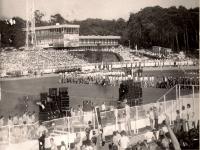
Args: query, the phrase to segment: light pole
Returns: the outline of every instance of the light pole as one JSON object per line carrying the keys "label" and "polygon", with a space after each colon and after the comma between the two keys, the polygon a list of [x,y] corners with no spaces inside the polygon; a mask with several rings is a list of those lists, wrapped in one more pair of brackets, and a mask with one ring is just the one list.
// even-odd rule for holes
{"label": "light pole", "polygon": [[128,40],[129,46],[130,49],[130,40]]}

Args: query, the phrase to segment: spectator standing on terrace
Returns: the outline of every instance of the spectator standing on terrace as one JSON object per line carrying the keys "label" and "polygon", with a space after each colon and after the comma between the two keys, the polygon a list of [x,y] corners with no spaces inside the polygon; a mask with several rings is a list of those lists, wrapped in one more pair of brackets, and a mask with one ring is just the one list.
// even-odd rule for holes
{"label": "spectator standing on terrace", "polygon": [[122,130],[121,134],[121,138],[119,142],[119,150],[126,150],[128,147],[130,143],[128,142],[130,142],[129,138],[124,130],[123,132]]}
{"label": "spectator standing on terrace", "polygon": [[189,104],[187,104],[187,111],[186,109],[187,113],[187,118],[188,130],[192,129],[193,123],[192,119],[193,117],[193,113],[191,109],[191,105]]}
{"label": "spectator standing on terrace", "polygon": [[106,106],[104,101],[101,106],[101,110],[104,111],[106,110]]}
{"label": "spectator standing on terrace", "polygon": [[129,133],[131,136],[131,126],[130,113],[130,107],[127,103],[127,99],[124,99],[125,107],[125,123],[126,129]]}
{"label": "spectator standing on terrace", "polygon": [[149,113],[150,126],[153,131],[154,128],[154,117],[153,108],[151,106]]}
{"label": "spectator standing on terrace", "polygon": [[183,131],[186,132],[187,130],[187,113],[185,109],[185,106],[182,106],[181,118],[182,120],[183,127]]}
{"label": "spectator standing on terrace", "polygon": [[180,111],[178,110],[176,110],[176,117],[174,129],[175,133],[179,133],[181,129],[181,120]]}

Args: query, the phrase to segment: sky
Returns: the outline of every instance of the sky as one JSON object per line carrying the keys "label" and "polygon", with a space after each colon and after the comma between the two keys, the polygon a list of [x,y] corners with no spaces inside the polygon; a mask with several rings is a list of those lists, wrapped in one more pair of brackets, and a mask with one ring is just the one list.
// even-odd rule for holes
{"label": "sky", "polygon": [[[58,13],[60,13],[65,19],[70,20],[83,20],[87,18],[91,18],[112,19],[116,19],[121,18],[128,19],[131,12],[136,13],[134,12],[138,12],[141,9],[148,6],[154,6],[158,5],[162,7],[167,8],[171,6],[177,6],[177,7],[181,5],[186,7],[187,8],[191,8],[198,7],[199,5],[199,0],[35,0],[35,10],[39,10],[45,14],[46,19],[49,19],[49,16]],[[11,18],[15,16],[21,17],[21,18],[25,19],[26,17],[26,0],[0,0],[0,18]]]}

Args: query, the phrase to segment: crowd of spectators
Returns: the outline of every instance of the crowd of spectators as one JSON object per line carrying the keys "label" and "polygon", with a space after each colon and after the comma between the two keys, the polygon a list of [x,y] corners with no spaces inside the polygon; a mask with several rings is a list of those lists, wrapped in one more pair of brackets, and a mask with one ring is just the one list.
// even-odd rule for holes
{"label": "crowd of spectators", "polygon": [[177,134],[174,130],[174,127],[170,125],[170,122],[168,117],[166,114],[166,119],[159,126],[157,130],[150,131],[148,132],[141,138],[134,141],[136,136],[138,135],[131,135],[131,136],[127,134],[127,131],[123,130],[121,132],[117,131],[114,131],[110,142],[110,140],[107,141],[105,136],[104,133],[103,129],[101,129],[95,130],[91,124],[89,123],[87,127],[85,128],[85,132],[83,136],[82,137],[80,133],[76,133],[75,139],[73,143],[67,144],[63,141],[62,140],[60,144],[56,145],[53,137],[49,139],[50,141],[50,150],[67,150],[71,149],[76,150],[97,150],[101,149],[118,150],[153,150],[157,149],[161,150],[164,149],[169,150],[176,149],[174,150],[189,149],[198,149],[198,143],[199,139],[198,134],[199,127],[194,128],[194,127],[185,132],[180,131],[179,134],[184,134],[184,136],[180,137]]}
{"label": "crowd of spectators", "polygon": [[87,62],[83,60],[79,59],[74,56],[70,55],[68,51],[60,50],[61,51],[55,50],[37,50],[35,51],[9,51],[1,52],[0,55],[1,72],[3,72],[7,73],[7,75],[18,72],[19,75],[24,75],[28,73],[32,73],[37,70],[54,69],[56,69],[69,66],[74,66],[84,64],[88,63]]}
{"label": "crowd of spectators", "polygon": [[16,125],[21,125],[32,124],[36,122],[36,119],[35,112],[24,112],[23,115],[20,115],[16,114],[12,116],[10,115],[8,116],[7,121],[5,120],[4,116],[1,116],[0,119],[0,127],[7,125],[11,126]]}
{"label": "crowd of spectators", "polygon": [[[1,116],[0,119],[0,135],[3,135],[1,136],[0,137],[0,141],[8,140],[8,139],[10,135],[10,142],[13,143],[17,143],[22,141],[26,141],[27,139],[31,139],[36,138],[35,136],[35,132],[36,128],[35,123],[37,122],[35,114],[35,112],[25,112],[21,115],[17,115],[19,114],[12,115],[14,116],[9,115],[8,118],[4,118],[4,116]],[[9,128],[9,132],[8,130]],[[9,133],[11,134],[8,134]]]}
{"label": "crowd of spectators", "polygon": [[[16,51],[5,51],[1,50],[0,57],[0,62],[1,66],[0,67],[2,76],[10,75],[14,76],[13,75],[17,74],[18,76],[23,75],[28,75],[33,73],[36,71],[40,71],[45,73],[51,73],[55,72],[56,69],[64,69],[70,67],[80,66],[85,65],[89,63],[75,55],[70,54],[67,50],[55,50],[51,49],[45,50],[41,49],[41,50],[20,51],[14,50]],[[194,64],[192,63],[194,62],[189,59],[185,59],[177,62],[173,60],[153,60],[144,56],[139,57],[134,54],[133,54],[131,49],[124,47],[120,46],[116,48],[104,49],[101,51],[113,51],[111,52],[117,53],[123,58],[124,62],[129,62],[140,61],[141,65],[144,64],[142,65],[148,66],[154,64],[153,66],[157,67],[167,65],[167,66],[174,65],[183,65]],[[176,64],[171,64],[171,62],[173,62]],[[143,60],[144,61],[146,62],[143,64]],[[76,48],[75,50],[72,51],[76,51]]]}

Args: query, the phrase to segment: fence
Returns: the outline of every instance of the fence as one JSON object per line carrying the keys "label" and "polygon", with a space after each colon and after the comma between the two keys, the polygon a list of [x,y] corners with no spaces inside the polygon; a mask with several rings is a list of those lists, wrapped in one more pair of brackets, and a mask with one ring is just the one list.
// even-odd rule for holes
{"label": "fence", "polygon": [[[182,106],[188,107],[186,106],[190,103],[192,112],[195,112],[195,121],[199,121],[199,114],[196,112],[199,112],[199,86],[195,85],[176,85],[154,103],[144,104],[146,105],[135,106],[130,108],[130,119],[131,129],[136,134],[143,132],[149,129],[150,123],[149,118],[150,120],[150,114],[153,109],[158,115],[158,123],[162,123],[165,118],[166,113],[169,117],[171,125],[176,118],[176,109],[182,111]],[[48,129],[52,136],[59,136],[72,134],[84,132],[85,129],[88,125],[89,120],[94,129],[98,129],[97,116],[94,112],[84,112],[84,114],[78,116],[66,117],[44,122],[44,124]],[[36,134],[36,130],[38,126],[38,122],[34,124],[30,125],[4,126],[0,128],[0,144],[6,144],[19,143],[25,141],[29,139],[35,139],[37,138]],[[118,130],[119,131],[126,130],[125,119],[125,109],[116,109],[111,106],[112,110],[100,112],[101,123],[104,130],[104,135],[111,135],[114,131]]]}
{"label": "fence", "polygon": [[37,122],[33,124],[29,124],[17,125],[9,126],[9,125],[1,127],[0,130],[0,144],[12,144],[24,142],[24,141],[37,139],[36,130],[37,132],[38,122]]}
{"label": "fence", "polygon": [[[199,86],[197,85],[177,85],[172,88],[164,95],[160,98],[154,103],[145,104],[145,105],[131,107],[130,116],[131,129],[137,134],[137,133],[142,132],[150,127],[150,122],[149,117],[151,109],[157,113],[158,115],[158,123],[161,124],[165,118],[165,114],[169,115],[170,123],[173,124],[176,118],[176,110],[178,110],[182,113],[182,106],[185,106],[185,109],[187,109],[187,104],[190,104],[191,108],[191,111],[196,113],[194,117],[195,121],[199,120],[199,114],[195,112],[199,112]],[[111,135],[113,131],[117,131],[126,130],[125,121],[125,109],[119,109],[117,110],[109,111],[101,113],[102,123],[107,135]]]}

